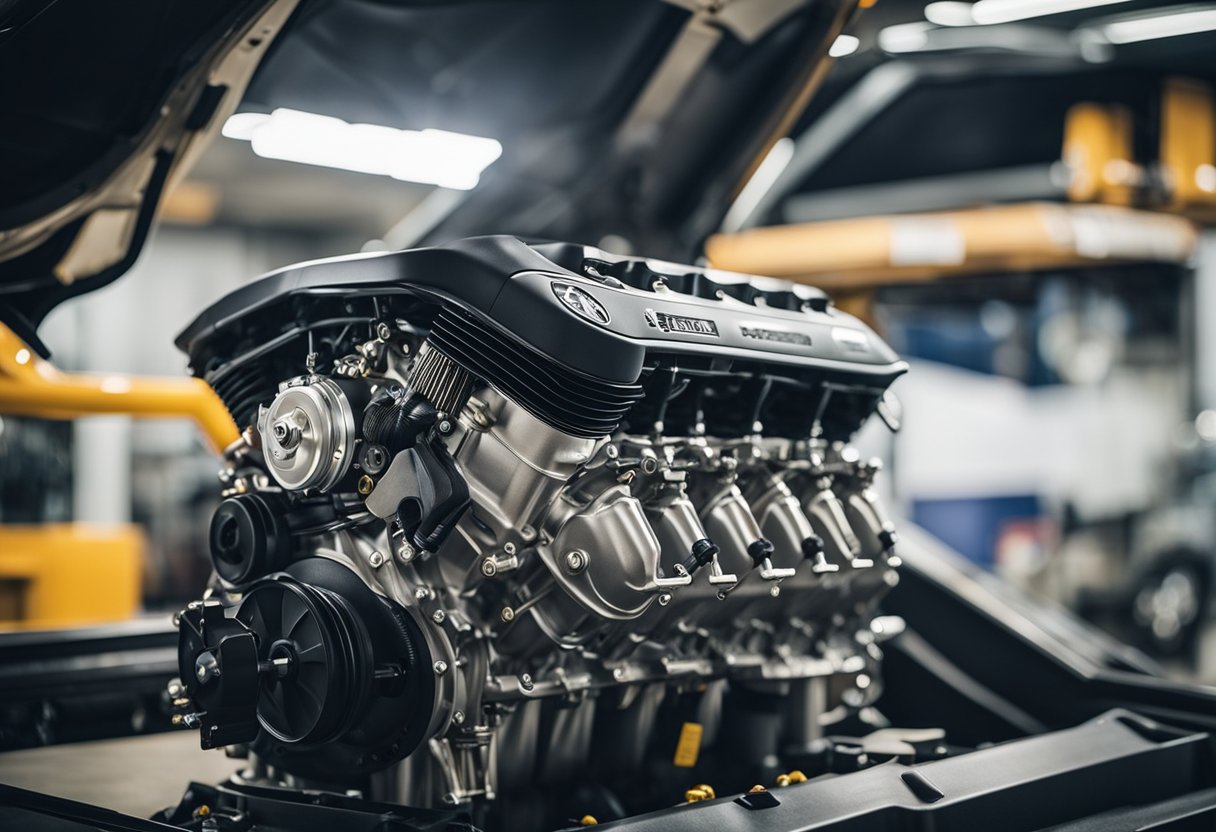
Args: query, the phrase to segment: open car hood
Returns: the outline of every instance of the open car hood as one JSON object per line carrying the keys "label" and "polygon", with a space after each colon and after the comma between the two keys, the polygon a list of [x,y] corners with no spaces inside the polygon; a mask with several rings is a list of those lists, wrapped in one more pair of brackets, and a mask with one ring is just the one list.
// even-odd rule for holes
{"label": "open car hood", "polygon": [[142,0],[101,4],[86,0],[0,0],[0,74],[6,124],[1,141],[7,159],[0,176],[0,316],[34,347],[45,353],[34,332],[39,322],[60,301],[109,283],[131,267],[145,240],[161,195],[184,175],[209,138],[236,107],[255,68],[296,4],[296,0],[216,0],[207,3]]}
{"label": "open car hood", "polygon": [[42,353],[35,330],[55,304],[113,281],[132,265],[145,240],[161,196],[179,180],[232,112],[287,107],[405,128],[438,127],[499,136],[508,150],[475,191],[431,233],[447,237],[494,232],[594,240],[610,233],[626,235],[650,255],[690,257],[718,223],[742,182],[800,111],[823,73],[827,49],[856,6],[856,0],[512,0],[438,3],[428,0],[135,0],[115,4],[83,0],[0,0],[0,85],[5,103],[5,164],[0,172],[0,318]]}

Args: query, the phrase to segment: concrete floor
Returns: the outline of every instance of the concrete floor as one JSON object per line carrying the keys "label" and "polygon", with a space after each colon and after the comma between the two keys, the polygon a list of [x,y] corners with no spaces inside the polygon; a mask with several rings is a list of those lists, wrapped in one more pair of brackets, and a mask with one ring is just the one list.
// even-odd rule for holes
{"label": "concrete floor", "polygon": [[148,736],[38,748],[0,754],[0,782],[90,803],[144,818],[165,807],[176,804],[190,781],[219,782],[240,768],[244,761],[229,759],[219,750],[205,752],[199,749],[197,732],[183,731]]}

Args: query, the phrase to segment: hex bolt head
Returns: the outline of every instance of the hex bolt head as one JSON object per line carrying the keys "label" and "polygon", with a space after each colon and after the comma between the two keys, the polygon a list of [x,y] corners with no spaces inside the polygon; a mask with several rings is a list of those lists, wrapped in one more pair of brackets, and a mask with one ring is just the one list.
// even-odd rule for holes
{"label": "hex bolt head", "polygon": [[516,545],[512,542],[508,542],[504,544],[503,549],[504,553],[508,555],[508,556],[516,554]]}
{"label": "hex bolt head", "polygon": [[451,433],[453,429],[453,425],[451,421],[447,419],[443,419],[437,425],[439,433],[446,436]]}
{"label": "hex bolt head", "polygon": [[431,594],[429,590],[425,587],[419,587],[415,590],[414,595],[416,600],[423,601],[429,599]]}
{"label": "hex bolt head", "polygon": [[370,565],[374,568],[378,568],[384,564],[385,560],[384,555],[378,550],[370,553],[369,557],[368,557]]}
{"label": "hex bolt head", "polygon": [[522,673],[519,678],[521,687],[527,691],[534,690],[535,684],[529,673]]}
{"label": "hex bolt head", "polygon": [[442,675],[446,673],[448,669],[448,665],[446,661],[440,660],[434,661],[433,668],[434,672],[438,675]]}
{"label": "hex bolt head", "polygon": [[584,551],[576,549],[566,553],[565,558],[565,565],[568,572],[572,574],[577,574],[583,571],[588,565],[588,555]]}
{"label": "hex bolt head", "polygon": [[481,564],[480,570],[484,577],[494,577],[497,573],[497,564],[490,558],[484,558]]}
{"label": "hex bolt head", "polygon": [[386,322],[381,321],[376,324],[376,334],[379,339],[386,342],[391,336],[391,330]]}
{"label": "hex bolt head", "polygon": [[657,600],[658,600],[659,605],[664,607],[668,605],[671,601],[672,597],[671,593],[664,592],[659,595]]}
{"label": "hex bolt head", "polygon": [[409,542],[403,542],[397,550],[398,557],[402,562],[407,563],[411,562],[417,553],[415,548]]}
{"label": "hex bolt head", "polygon": [[456,710],[453,714],[452,719],[453,723],[458,725],[462,725],[465,720],[465,716],[464,712],[460,710]]}
{"label": "hex bolt head", "polygon": [[515,613],[514,609],[508,606],[503,608],[500,612],[500,617],[503,622],[509,623],[515,619]]}
{"label": "hex bolt head", "polygon": [[432,619],[435,624],[443,624],[447,618],[446,613],[442,610],[436,610],[432,615]]}

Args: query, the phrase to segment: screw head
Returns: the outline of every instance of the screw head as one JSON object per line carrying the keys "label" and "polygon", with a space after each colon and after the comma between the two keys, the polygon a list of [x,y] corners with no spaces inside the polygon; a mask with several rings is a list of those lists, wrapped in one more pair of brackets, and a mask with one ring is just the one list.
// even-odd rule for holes
{"label": "screw head", "polygon": [[668,605],[671,601],[672,597],[671,593],[664,592],[659,595],[657,600],[658,600],[659,605],[664,607]]}
{"label": "screw head", "polygon": [[442,610],[436,610],[432,615],[432,620],[437,624],[442,624],[446,619],[446,613]]}
{"label": "screw head", "polygon": [[515,611],[510,606],[502,608],[500,612],[500,617],[502,621],[508,623],[514,620],[515,616]]}
{"label": "screw head", "polygon": [[391,336],[391,331],[387,323],[382,321],[377,323],[376,328],[376,334],[379,339],[386,342]]}
{"label": "screw head", "polygon": [[504,553],[508,555],[508,556],[516,554],[516,545],[512,542],[508,542],[504,544],[503,549]]}
{"label": "screw head", "polygon": [[370,494],[374,486],[374,481],[369,475],[362,475],[357,482],[357,492],[362,496],[366,496]]}
{"label": "screw head", "polygon": [[480,570],[484,577],[494,577],[497,573],[497,565],[492,559],[488,558],[482,560]]}
{"label": "screw head", "polygon": [[451,433],[453,429],[453,425],[451,421],[446,418],[438,423],[438,430],[440,434],[447,435]]}
{"label": "screw head", "polygon": [[535,684],[529,673],[522,673],[519,678],[521,687],[525,690],[530,691],[534,689]]}
{"label": "screw head", "polygon": [[404,563],[410,563],[416,555],[416,550],[409,542],[403,542],[398,548],[397,552],[399,559]]}
{"label": "screw head", "polygon": [[573,574],[577,574],[583,571],[588,565],[588,556],[584,551],[575,549],[568,552],[565,556],[565,563],[567,571]]}
{"label": "screw head", "polygon": [[425,587],[418,587],[414,593],[416,600],[422,601],[427,600],[430,596],[430,591]]}
{"label": "screw head", "polygon": [[442,660],[438,660],[434,662],[433,667],[434,672],[438,675],[442,675],[447,672],[448,668],[447,662]]}
{"label": "screw head", "polygon": [[374,568],[379,568],[385,561],[384,555],[377,550],[370,553],[369,560],[370,565]]}
{"label": "screw head", "polygon": [[462,725],[465,720],[465,716],[464,712],[460,710],[456,710],[453,714],[452,719],[453,722],[458,725]]}

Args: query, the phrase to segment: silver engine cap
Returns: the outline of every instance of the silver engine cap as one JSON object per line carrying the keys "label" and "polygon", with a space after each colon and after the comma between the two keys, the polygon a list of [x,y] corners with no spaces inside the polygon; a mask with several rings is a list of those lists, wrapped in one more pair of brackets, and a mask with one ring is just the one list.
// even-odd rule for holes
{"label": "silver engine cap", "polygon": [[321,380],[287,388],[279,393],[268,408],[263,408],[259,415],[258,428],[269,470],[278,483],[288,490],[316,489],[324,491],[334,486],[347,471],[355,439],[355,422],[350,404],[340,387],[330,379]]}

